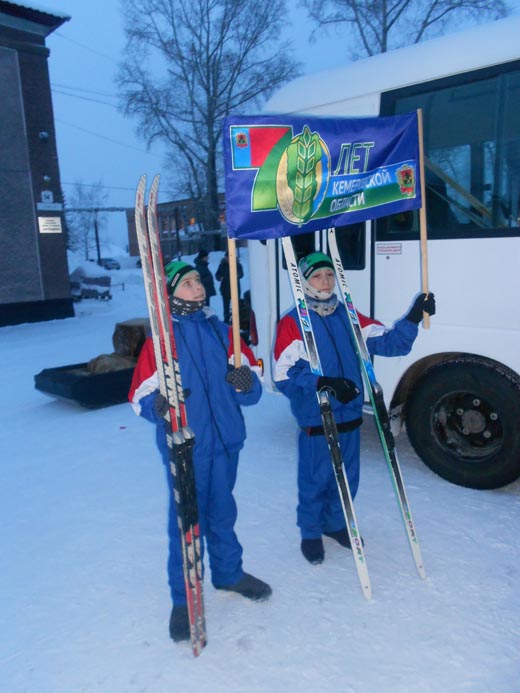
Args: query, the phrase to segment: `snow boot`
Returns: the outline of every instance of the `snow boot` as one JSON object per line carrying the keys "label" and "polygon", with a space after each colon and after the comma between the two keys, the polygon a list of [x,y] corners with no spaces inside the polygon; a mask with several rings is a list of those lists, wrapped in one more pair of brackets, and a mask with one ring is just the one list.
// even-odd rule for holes
{"label": "snow boot", "polygon": [[[331,532],[323,532],[324,535],[338,542],[343,547],[351,549],[351,544],[347,529],[344,528],[339,530]],[[362,536],[361,539],[362,546],[364,546],[364,542]]]}
{"label": "snow boot", "polygon": [[255,601],[264,601],[268,599],[272,593],[272,589],[268,584],[257,578],[245,572],[243,576],[239,582],[233,585],[225,586],[214,586],[220,590],[231,591],[241,595],[248,599]]}
{"label": "snow boot", "polygon": [[324,559],[324,548],[322,538],[316,539],[302,539],[301,544],[301,550],[304,557],[312,564],[321,564]]}
{"label": "snow boot", "polygon": [[190,627],[188,609],[186,605],[174,605],[171,613],[169,627],[170,636],[174,642],[178,642],[188,640],[190,640]]}

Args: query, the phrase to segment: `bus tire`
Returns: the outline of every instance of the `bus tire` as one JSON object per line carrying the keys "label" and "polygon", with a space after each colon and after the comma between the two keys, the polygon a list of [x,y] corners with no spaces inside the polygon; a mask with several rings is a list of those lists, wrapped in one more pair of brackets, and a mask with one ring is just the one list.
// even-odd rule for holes
{"label": "bus tire", "polygon": [[427,371],[415,384],[406,404],[405,418],[408,437],[416,453],[431,470],[452,483],[475,489],[492,489],[504,486],[516,480],[520,475],[520,437],[517,432],[520,419],[520,378],[516,373],[496,362],[477,357],[458,357],[438,364]]}

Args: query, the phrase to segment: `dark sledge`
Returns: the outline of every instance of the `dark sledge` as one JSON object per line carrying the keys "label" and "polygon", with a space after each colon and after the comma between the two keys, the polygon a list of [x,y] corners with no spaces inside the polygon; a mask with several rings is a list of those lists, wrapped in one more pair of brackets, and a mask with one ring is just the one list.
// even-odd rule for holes
{"label": "dark sledge", "polygon": [[99,408],[113,405],[128,401],[128,395],[134,367],[100,373],[90,372],[88,368],[88,363],[80,363],[61,367],[44,369],[34,377],[36,389],[44,393],[60,398],[74,401],[86,408]]}
{"label": "dark sledge", "polygon": [[84,407],[93,409],[110,406],[128,401],[128,394],[136,361],[149,329],[148,319],[137,318],[116,324],[113,339],[115,352],[111,354],[103,354],[87,362],[45,369],[34,376],[35,388],[44,393],[58,398],[75,402]]}

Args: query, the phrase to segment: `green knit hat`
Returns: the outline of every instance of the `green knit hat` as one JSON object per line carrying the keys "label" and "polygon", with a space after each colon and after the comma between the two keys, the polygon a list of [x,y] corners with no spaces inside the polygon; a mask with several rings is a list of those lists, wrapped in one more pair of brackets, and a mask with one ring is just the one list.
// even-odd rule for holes
{"label": "green knit hat", "polygon": [[181,261],[174,260],[167,264],[164,269],[170,293],[173,295],[181,280],[185,275],[191,272],[197,272],[196,268],[189,264]]}
{"label": "green knit hat", "polygon": [[334,267],[331,258],[325,254],[320,252],[314,252],[302,258],[299,263],[299,268],[302,275],[305,280],[308,280],[314,272],[325,267],[334,270]]}

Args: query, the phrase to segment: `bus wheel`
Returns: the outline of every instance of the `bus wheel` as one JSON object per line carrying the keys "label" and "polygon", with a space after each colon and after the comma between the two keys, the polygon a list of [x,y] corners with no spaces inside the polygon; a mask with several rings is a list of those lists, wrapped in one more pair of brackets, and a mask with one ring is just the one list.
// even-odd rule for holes
{"label": "bus wheel", "polygon": [[502,487],[520,477],[520,437],[517,432],[520,419],[520,379],[514,372],[495,362],[476,357],[460,357],[431,367],[416,383],[406,404],[405,417],[409,440],[417,454],[430,469],[452,483],[476,489],[490,489]]}

